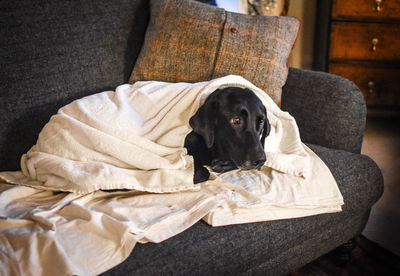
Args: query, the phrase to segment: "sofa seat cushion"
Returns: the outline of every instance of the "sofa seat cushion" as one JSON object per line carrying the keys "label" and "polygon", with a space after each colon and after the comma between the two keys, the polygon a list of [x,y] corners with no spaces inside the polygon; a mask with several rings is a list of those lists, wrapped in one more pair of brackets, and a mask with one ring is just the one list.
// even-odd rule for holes
{"label": "sofa seat cushion", "polygon": [[312,144],[307,144],[325,163],[331,171],[338,184],[340,190],[344,198],[343,210],[365,210],[371,207],[379,199],[383,192],[383,179],[381,171],[374,161],[369,157],[365,155],[356,154],[341,150],[336,150]]}
{"label": "sofa seat cushion", "polygon": [[231,74],[240,75],[268,93],[273,98],[275,102],[279,103],[281,98],[281,89],[285,82],[288,74],[287,60],[296,38],[299,26],[299,21],[291,17],[275,17],[253,16],[228,12],[219,8],[194,1],[180,0],[152,0],[150,5],[151,15],[143,46],[131,76],[130,83],[141,80],[155,80],[171,82],[200,82]]}
{"label": "sofa seat cushion", "polygon": [[369,157],[344,151],[325,148],[320,146],[307,144],[327,165],[336,179],[345,201],[342,212],[295,219],[236,225],[214,228],[201,221],[182,233],[171,238],[159,244],[138,244],[128,259],[123,263],[103,275],[111,275],[134,274],[141,275],[206,275],[252,273],[264,271],[271,275],[277,275],[287,273],[294,267],[299,267],[328,252],[340,244],[355,236],[361,232],[368,218],[370,207],[375,203],[382,193],[382,176],[378,167]]}

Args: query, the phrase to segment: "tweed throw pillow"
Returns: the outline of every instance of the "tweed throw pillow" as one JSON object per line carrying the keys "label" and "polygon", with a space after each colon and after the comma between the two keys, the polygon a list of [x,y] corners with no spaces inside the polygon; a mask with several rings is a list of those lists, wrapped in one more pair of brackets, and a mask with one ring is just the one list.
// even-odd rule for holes
{"label": "tweed throw pillow", "polygon": [[141,80],[154,80],[172,82],[195,82],[204,81],[231,74],[240,75],[268,93],[277,104],[281,101],[281,89],[286,81],[288,71],[287,60],[296,38],[299,26],[298,20],[291,17],[275,17],[253,16],[228,12],[222,9],[191,0],[151,0],[150,6],[151,12],[149,25],[147,29],[144,43],[130,78],[129,83]]}

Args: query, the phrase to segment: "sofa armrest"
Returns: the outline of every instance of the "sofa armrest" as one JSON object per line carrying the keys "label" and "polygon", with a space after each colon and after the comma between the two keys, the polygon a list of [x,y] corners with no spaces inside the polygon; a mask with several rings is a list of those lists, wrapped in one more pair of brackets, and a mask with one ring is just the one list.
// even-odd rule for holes
{"label": "sofa armrest", "polygon": [[358,87],[353,83],[346,79],[332,74],[301,69],[290,68],[287,81],[283,88],[282,99],[282,109],[289,112],[296,120],[299,128],[302,141],[304,142],[316,144],[326,147],[344,150],[360,154],[366,119],[366,106],[365,101]]}

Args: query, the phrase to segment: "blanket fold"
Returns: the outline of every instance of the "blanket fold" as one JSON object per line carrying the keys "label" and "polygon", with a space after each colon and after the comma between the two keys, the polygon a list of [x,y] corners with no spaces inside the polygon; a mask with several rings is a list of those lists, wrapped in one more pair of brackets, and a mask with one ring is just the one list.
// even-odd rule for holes
{"label": "blanket fold", "polygon": [[[194,83],[169,83],[152,81],[138,82],[133,85],[124,84],[111,91],[102,92],[75,101],[61,108],[43,128],[36,143],[21,159],[21,172],[0,172],[0,267],[0,274],[53,275],[58,268],[68,274],[89,275],[98,274],[120,263],[130,254],[136,243],[159,242],[178,234],[202,219],[214,226],[292,218],[341,211],[343,200],[334,178],[325,164],[306,146],[302,143],[295,119],[288,113],[281,110],[266,93],[241,77],[232,75],[206,82]],[[185,137],[191,130],[189,120],[211,92],[229,86],[235,86],[252,89],[265,105],[271,128],[270,134],[265,141],[266,162],[261,171],[254,170],[248,171],[236,170],[220,174],[212,172],[209,181],[197,185],[193,184],[193,159],[183,146]],[[79,246],[83,259],[75,251]],[[126,189],[130,191],[110,191],[116,189]],[[65,193],[52,193],[59,190]]]}

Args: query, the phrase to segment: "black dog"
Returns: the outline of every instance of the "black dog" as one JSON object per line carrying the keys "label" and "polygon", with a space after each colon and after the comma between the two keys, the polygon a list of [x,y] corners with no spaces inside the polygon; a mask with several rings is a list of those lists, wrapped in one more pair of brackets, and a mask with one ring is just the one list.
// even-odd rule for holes
{"label": "black dog", "polygon": [[209,172],[203,165],[209,165],[214,172],[225,172],[239,168],[247,170],[254,169],[261,169],[266,160],[264,149],[264,141],[270,130],[270,125],[266,115],[266,109],[258,97],[251,90],[237,87],[228,87],[223,89],[219,89],[210,94],[203,105],[199,109],[189,122],[193,130],[185,137],[185,145],[189,154],[193,156],[195,168],[194,177],[194,183],[198,183],[209,179]]}

